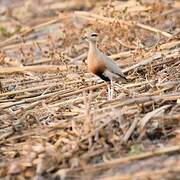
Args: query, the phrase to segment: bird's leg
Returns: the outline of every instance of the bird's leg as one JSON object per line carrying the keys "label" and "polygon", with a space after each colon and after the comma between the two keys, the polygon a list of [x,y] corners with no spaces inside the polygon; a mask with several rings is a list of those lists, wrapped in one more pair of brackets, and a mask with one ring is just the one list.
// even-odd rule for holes
{"label": "bird's leg", "polygon": [[107,84],[108,90],[108,100],[111,100],[111,86],[108,82]]}
{"label": "bird's leg", "polygon": [[112,78],[110,82],[111,86],[111,94],[110,92],[111,96],[110,98],[112,101],[113,97],[113,90],[114,92],[113,85],[113,81]]}

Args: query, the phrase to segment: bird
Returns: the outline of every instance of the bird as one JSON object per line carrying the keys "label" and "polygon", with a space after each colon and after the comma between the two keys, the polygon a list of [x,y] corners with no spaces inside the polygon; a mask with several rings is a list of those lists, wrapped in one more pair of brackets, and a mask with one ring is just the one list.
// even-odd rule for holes
{"label": "bird", "polygon": [[108,100],[112,100],[113,98],[113,81],[114,79],[118,79],[122,81],[123,82],[127,82],[127,78],[126,77],[119,66],[109,57],[107,55],[100,51],[98,47],[97,48],[98,33],[94,32],[93,33],[89,33],[89,34],[83,37],[83,39],[87,40],[89,43],[89,49],[87,57],[87,61],[88,71],[94,74],[99,77],[107,83],[108,91]]}

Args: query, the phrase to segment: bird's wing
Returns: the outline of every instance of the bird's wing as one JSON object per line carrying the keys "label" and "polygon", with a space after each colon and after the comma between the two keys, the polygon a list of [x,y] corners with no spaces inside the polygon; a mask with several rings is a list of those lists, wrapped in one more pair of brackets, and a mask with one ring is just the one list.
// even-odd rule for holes
{"label": "bird's wing", "polygon": [[99,51],[100,52],[100,56],[101,60],[105,62],[106,66],[109,71],[122,77],[126,79],[126,77],[123,73],[119,66],[110,58],[101,52]]}

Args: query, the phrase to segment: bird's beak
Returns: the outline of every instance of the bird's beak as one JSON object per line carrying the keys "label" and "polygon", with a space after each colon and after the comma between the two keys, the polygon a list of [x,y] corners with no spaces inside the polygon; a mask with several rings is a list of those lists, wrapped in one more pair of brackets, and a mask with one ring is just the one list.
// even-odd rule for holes
{"label": "bird's beak", "polygon": [[81,37],[81,40],[80,40],[82,43],[87,42],[87,36],[85,36]]}

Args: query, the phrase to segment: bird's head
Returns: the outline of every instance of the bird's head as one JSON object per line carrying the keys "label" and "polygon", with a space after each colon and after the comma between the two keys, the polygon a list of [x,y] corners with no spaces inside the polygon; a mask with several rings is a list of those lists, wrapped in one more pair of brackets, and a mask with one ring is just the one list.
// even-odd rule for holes
{"label": "bird's head", "polygon": [[98,38],[98,34],[94,32],[92,33],[91,33],[84,37],[83,39],[87,40],[89,42],[95,42],[93,43],[97,42]]}

